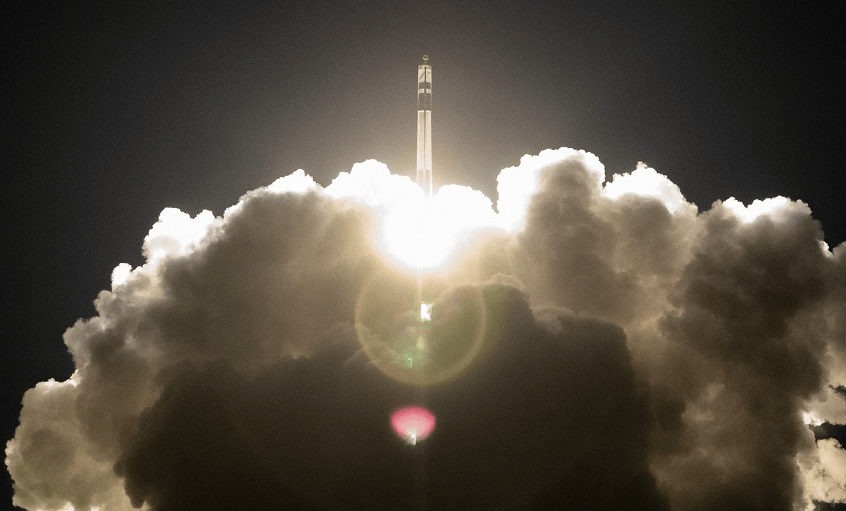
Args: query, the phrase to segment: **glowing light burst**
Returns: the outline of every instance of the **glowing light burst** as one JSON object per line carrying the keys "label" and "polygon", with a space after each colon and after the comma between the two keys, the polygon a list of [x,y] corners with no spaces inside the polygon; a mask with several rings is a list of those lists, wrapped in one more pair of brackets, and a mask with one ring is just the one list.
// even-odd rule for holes
{"label": "glowing light burst", "polygon": [[400,262],[413,268],[423,268],[428,269],[437,267],[444,263],[450,254],[452,244],[433,216],[433,209],[429,200],[421,199],[417,205],[401,205],[389,213],[385,219],[383,230],[383,242],[388,253]]}
{"label": "glowing light burst", "polygon": [[469,239],[474,231],[496,226],[498,221],[490,200],[480,192],[464,186],[449,185],[443,187],[432,197],[417,196],[412,200],[394,202],[391,209],[386,214],[382,228],[384,248],[394,259],[413,269],[428,270],[435,269],[443,266],[457,250],[463,242]]}
{"label": "glowing light burst", "polygon": [[[482,193],[467,186],[445,185],[429,198],[409,177],[391,174],[387,166],[374,160],[354,164],[350,172],[341,172],[324,191],[329,197],[364,204],[375,213],[380,246],[391,258],[410,269],[431,270],[442,267],[466,239],[470,239],[476,231],[497,226],[501,223],[493,208],[492,201]],[[274,184],[274,191],[292,191],[300,193],[314,189],[313,179],[298,172]]]}
{"label": "glowing light burst", "polygon": [[425,408],[417,406],[408,406],[397,410],[391,415],[391,422],[392,428],[399,438],[411,445],[415,445],[429,436],[434,429],[436,421],[434,415]]}

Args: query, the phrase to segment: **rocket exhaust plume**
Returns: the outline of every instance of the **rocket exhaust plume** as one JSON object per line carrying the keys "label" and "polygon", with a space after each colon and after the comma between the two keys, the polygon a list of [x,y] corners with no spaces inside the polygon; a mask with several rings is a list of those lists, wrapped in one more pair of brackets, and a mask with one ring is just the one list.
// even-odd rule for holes
{"label": "rocket exhaust plume", "polygon": [[432,70],[428,55],[424,55],[421,62],[418,66],[417,79],[417,154],[416,181],[428,198],[432,195],[432,127],[431,123],[432,93]]}

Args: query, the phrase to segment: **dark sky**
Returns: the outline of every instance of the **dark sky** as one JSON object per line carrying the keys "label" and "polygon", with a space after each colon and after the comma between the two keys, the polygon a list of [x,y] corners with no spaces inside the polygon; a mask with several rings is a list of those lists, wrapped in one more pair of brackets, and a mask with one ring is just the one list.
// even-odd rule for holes
{"label": "dark sky", "polygon": [[[496,177],[501,169],[518,164],[521,156],[564,146],[593,152],[605,165],[607,175],[632,171],[640,160],[667,176],[703,211],[716,200],[734,197],[745,203],[779,195],[807,202],[832,248],[846,239],[846,218],[840,210],[846,187],[841,161],[845,115],[841,106],[842,18],[828,3],[679,2],[414,2],[199,2],[196,3],[27,3],[3,7],[3,203],[2,228],[7,240],[4,252],[2,399],[0,436],[4,442],[13,436],[23,392],[40,380],[67,378],[74,367],[60,336],[77,318],[94,316],[93,299],[109,286],[111,270],[119,263],[142,264],[141,242],[164,207],[176,207],[193,215],[207,208],[218,216],[246,192],[302,168],[323,186],[355,163],[374,157],[399,174],[412,174],[415,154],[415,67],[422,53],[431,55],[434,88],[434,185],[467,184],[496,200]],[[6,482],[2,500],[11,499]]]}

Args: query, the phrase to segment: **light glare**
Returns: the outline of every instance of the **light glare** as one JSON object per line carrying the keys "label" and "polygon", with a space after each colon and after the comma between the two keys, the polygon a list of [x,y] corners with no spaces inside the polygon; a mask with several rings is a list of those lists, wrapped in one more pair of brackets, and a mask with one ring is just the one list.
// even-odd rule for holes
{"label": "light glare", "polygon": [[433,414],[423,407],[417,406],[409,406],[398,409],[394,412],[391,417],[392,428],[399,438],[411,445],[415,445],[429,436],[435,427],[435,418]]}
{"label": "light glare", "polygon": [[399,262],[414,269],[423,270],[431,270],[443,266],[456,251],[459,246],[469,238],[474,231],[496,226],[498,221],[490,200],[480,192],[464,186],[450,185],[440,188],[432,198],[424,197],[422,193],[402,202],[398,201],[387,211],[382,228],[382,242],[386,251]]}

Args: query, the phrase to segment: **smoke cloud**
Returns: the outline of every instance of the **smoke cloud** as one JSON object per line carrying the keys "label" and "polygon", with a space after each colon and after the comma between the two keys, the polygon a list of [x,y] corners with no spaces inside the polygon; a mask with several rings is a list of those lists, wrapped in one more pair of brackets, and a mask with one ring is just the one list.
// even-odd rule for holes
{"label": "smoke cloud", "polygon": [[[166,208],[144,241],[145,264],[135,269],[121,263],[112,274],[112,288],[95,298],[97,316],[76,322],[63,336],[77,369],[67,382],[41,382],[24,395],[19,428],[6,447],[6,464],[15,484],[14,504],[29,510],[356,509],[811,510],[815,501],[846,502],[846,453],[834,439],[816,441],[806,422],[846,423],[846,401],[835,388],[846,385],[846,243],[830,250],[807,204],[779,197],[744,205],[730,198],[700,212],[669,179],[643,164],[606,182],[604,165],[591,153],[563,148],[529,156],[499,174],[497,209],[479,191],[448,185],[427,203],[411,180],[374,161],[362,162],[323,189],[302,171],[250,192],[218,218],[208,211],[194,217]],[[391,427],[391,414],[404,406],[423,406],[437,419],[434,431],[416,446],[398,439]],[[421,325],[419,301],[431,303],[431,320]]]}

